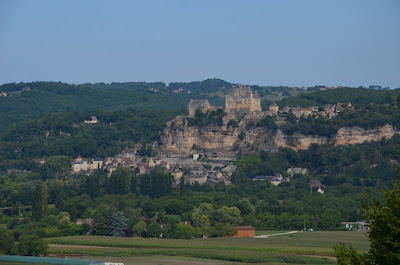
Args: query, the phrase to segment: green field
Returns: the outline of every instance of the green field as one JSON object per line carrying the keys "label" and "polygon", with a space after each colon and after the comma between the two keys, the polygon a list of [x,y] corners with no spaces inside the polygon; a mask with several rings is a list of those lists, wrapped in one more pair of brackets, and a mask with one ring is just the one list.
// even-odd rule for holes
{"label": "green field", "polygon": [[[364,232],[350,231],[329,232],[320,231],[316,232],[303,232],[287,235],[276,236],[268,238],[217,238],[184,240],[172,239],[117,238],[116,237],[86,236],[67,237],[46,239],[50,245],[50,254],[80,254],[101,257],[126,257],[125,259],[133,261],[138,258],[146,260],[150,264],[185,264],[184,260],[180,263],[179,260],[191,258],[201,258],[201,262],[216,264],[223,264],[222,261],[236,262],[240,264],[251,263],[280,264],[284,263],[295,264],[334,264],[333,255],[333,246],[340,243],[352,244],[357,249],[361,251],[367,251],[369,247],[369,241]],[[153,258],[159,260],[174,260],[174,262],[165,263],[153,260]],[[276,233],[285,231],[275,231]]]}

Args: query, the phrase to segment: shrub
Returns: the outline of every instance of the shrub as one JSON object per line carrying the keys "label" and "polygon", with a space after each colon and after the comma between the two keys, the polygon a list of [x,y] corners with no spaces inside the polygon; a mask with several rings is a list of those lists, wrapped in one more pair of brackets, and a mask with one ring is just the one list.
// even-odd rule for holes
{"label": "shrub", "polygon": [[178,224],[175,231],[174,232],[174,238],[181,239],[190,239],[194,237],[194,230],[192,226],[189,226],[181,223],[179,224]]}

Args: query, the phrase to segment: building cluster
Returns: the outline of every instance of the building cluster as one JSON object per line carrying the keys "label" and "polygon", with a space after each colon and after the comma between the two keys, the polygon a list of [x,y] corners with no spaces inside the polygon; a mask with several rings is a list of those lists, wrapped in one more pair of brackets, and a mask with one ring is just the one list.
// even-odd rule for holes
{"label": "building cluster", "polygon": [[94,170],[99,169],[103,170],[109,176],[119,167],[128,168],[136,174],[144,174],[149,173],[156,167],[162,167],[166,172],[171,174],[174,178],[176,186],[180,183],[182,176],[185,182],[191,185],[195,183],[201,184],[201,185],[206,183],[212,186],[220,182],[229,185],[231,176],[237,167],[232,165],[216,169],[204,164],[196,159],[189,159],[180,163],[170,163],[167,158],[163,159],[154,157],[146,157],[138,155],[138,151],[142,148],[142,144],[137,144],[132,148],[126,148],[119,154],[113,157],[108,157],[103,160],[98,158],[90,159],[84,159],[80,157],[76,158],[73,163],[71,173],[74,174],[82,174],[89,175],[93,174]]}
{"label": "building cluster", "polygon": [[[259,175],[252,178],[253,181],[268,181],[274,185],[277,186],[281,184],[281,183],[285,183],[290,182],[290,177],[292,177],[295,175],[307,175],[308,171],[307,168],[293,167],[291,167],[287,169],[285,175],[287,176],[282,176],[282,174],[277,174],[273,176],[271,176]],[[326,188],[326,186],[322,184],[317,180],[313,179],[311,179],[309,184],[310,188],[310,194],[314,188],[316,189],[318,193],[323,194],[324,192],[324,188]]]}
{"label": "building cluster", "polygon": [[218,183],[223,183],[227,185],[231,184],[231,176],[237,166],[228,166],[221,169],[209,168],[205,167],[203,164],[195,163],[189,163],[184,165],[178,164],[174,165],[174,167],[171,173],[174,177],[176,185],[180,183],[183,176],[185,183],[189,183],[191,185],[197,183],[201,185],[206,184],[213,186]]}
{"label": "building cluster", "polygon": [[305,108],[297,107],[284,107],[281,111],[275,102],[272,103],[267,111],[262,111],[261,100],[257,92],[253,92],[249,86],[233,85],[233,94],[226,95],[225,102],[225,108],[218,106],[214,106],[210,105],[209,101],[205,99],[191,100],[188,106],[188,113],[189,117],[194,117],[197,109],[204,113],[222,108],[227,114],[226,120],[241,118],[245,120],[258,120],[263,118],[268,115],[271,116],[284,116],[290,113],[298,118],[312,116],[317,117],[321,116],[323,117],[332,118],[345,109],[353,109],[351,102],[332,104],[327,104],[323,106],[313,106]]}
{"label": "building cluster", "polygon": [[285,107],[280,111],[278,106],[274,103],[270,105],[268,114],[273,115],[287,114],[289,113],[293,114],[297,118],[312,116],[316,117],[320,116],[329,118],[329,119],[334,117],[344,110],[347,109],[351,110],[354,108],[350,102],[345,102],[347,103],[327,104],[321,107],[313,106],[305,108],[297,107]]}

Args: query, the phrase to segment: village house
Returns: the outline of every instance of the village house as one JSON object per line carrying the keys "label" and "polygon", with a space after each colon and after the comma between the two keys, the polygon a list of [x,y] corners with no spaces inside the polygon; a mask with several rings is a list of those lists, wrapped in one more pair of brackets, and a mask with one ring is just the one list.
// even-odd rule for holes
{"label": "village house", "polygon": [[104,161],[99,158],[91,159],[84,159],[83,160],[81,156],[78,156],[74,161],[72,165],[72,173],[75,174],[84,174],[88,175],[92,173],[95,169],[101,169],[103,166],[103,162]]}
{"label": "village house", "polygon": [[134,159],[136,158],[137,154],[137,149],[133,148],[125,148],[121,153],[121,157],[125,158]]}
{"label": "village house", "polygon": [[0,97],[7,97],[7,93],[3,91],[0,93]]}
{"label": "village house", "polygon": [[87,124],[97,124],[98,122],[98,118],[97,120],[96,116],[91,116],[91,120],[84,120],[84,123]]}
{"label": "village house", "polygon": [[269,110],[270,112],[278,114],[279,110],[279,106],[274,102],[269,106]]}
{"label": "village house", "polygon": [[195,100],[191,99],[188,105],[188,111],[189,117],[194,117],[197,109],[201,110],[204,113],[208,112],[207,111],[212,109],[212,107],[208,101],[209,100],[203,99]]}
{"label": "village house", "polygon": [[313,179],[311,179],[310,182],[309,187],[310,185],[310,193],[312,193],[313,189],[316,188],[317,188],[317,192],[321,194],[324,194],[324,190],[323,190],[326,186],[322,184],[317,180]]}
{"label": "village house", "polygon": [[87,219],[77,219],[76,224],[79,225],[87,224],[91,227],[89,228],[92,228],[94,223],[94,219],[90,218],[85,218]]}

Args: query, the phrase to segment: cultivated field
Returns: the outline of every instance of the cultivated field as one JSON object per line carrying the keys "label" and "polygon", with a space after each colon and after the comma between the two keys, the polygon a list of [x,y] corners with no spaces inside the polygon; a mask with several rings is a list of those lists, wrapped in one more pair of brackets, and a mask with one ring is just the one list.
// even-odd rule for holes
{"label": "cultivated field", "polygon": [[114,261],[118,257],[124,257],[126,264],[138,264],[138,258],[142,264],[226,264],[226,261],[233,262],[240,264],[247,263],[256,263],[279,264],[285,263],[296,264],[334,264],[333,255],[333,246],[340,243],[352,244],[357,250],[366,251],[369,247],[369,243],[365,233],[356,231],[322,232],[300,232],[288,235],[275,236],[268,238],[218,238],[183,240],[169,239],[118,238],[114,237],[88,236],[53,238],[47,239],[50,245],[50,254],[81,254],[100,257],[113,257]]}

